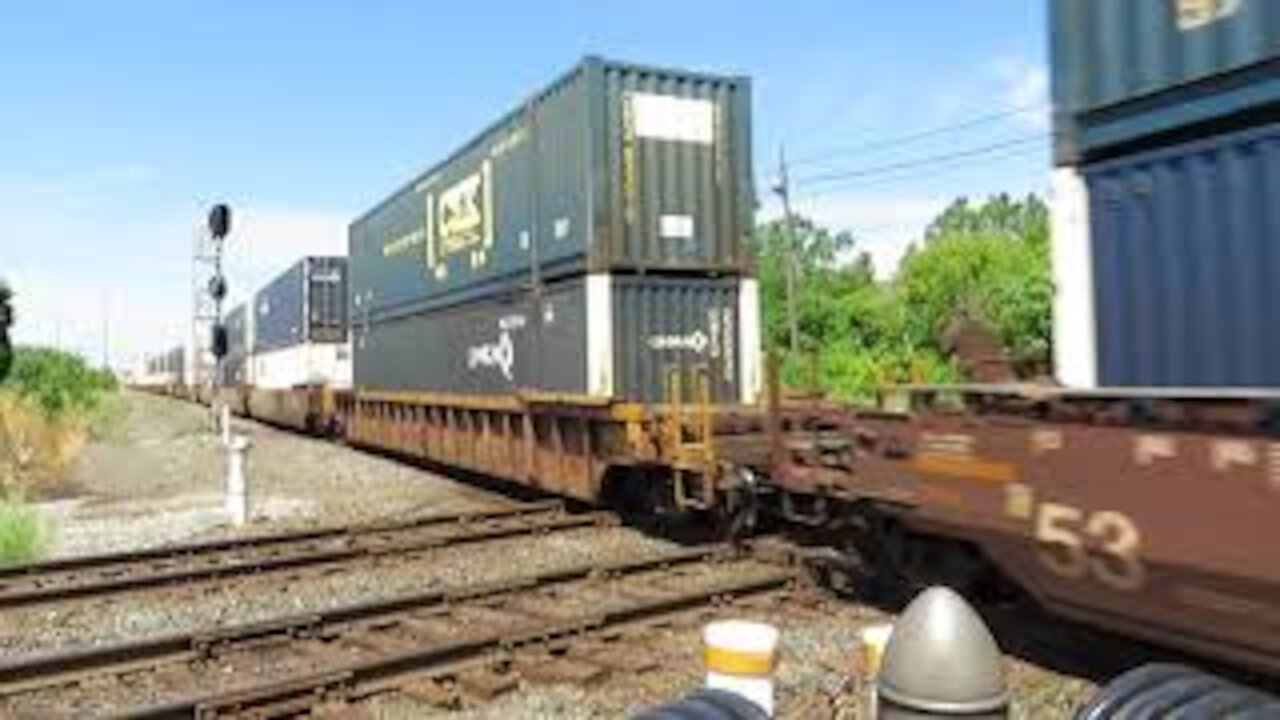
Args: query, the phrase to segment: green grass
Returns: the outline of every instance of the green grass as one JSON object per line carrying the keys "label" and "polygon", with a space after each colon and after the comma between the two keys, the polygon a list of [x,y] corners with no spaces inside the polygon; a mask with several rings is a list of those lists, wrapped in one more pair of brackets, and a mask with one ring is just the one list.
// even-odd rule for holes
{"label": "green grass", "polygon": [[10,565],[35,560],[43,553],[46,538],[43,524],[36,510],[30,506],[10,501],[0,501],[0,566]]}

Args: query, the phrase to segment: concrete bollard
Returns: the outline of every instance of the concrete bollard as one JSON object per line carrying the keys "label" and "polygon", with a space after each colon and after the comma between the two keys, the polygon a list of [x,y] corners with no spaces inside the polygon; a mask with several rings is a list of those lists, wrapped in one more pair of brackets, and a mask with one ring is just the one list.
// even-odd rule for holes
{"label": "concrete bollard", "polygon": [[247,522],[249,514],[249,489],[246,471],[246,455],[251,444],[247,436],[237,435],[230,438],[227,443],[228,455],[225,505],[233,526],[242,526]]}
{"label": "concrete bollard", "polygon": [[219,407],[219,422],[222,438],[222,442],[224,446],[229,446],[231,441],[231,417],[229,405],[222,403]]}
{"label": "concrete bollard", "polygon": [[779,633],[775,627],[762,623],[740,620],[726,620],[709,623],[704,629],[704,656],[706,668],[706,688],[727,691],[745,698],[763,710],[766,716],[774,717],[774,695],[773,678]]}
{"label": "concrete bollard", "polygon": [[992,634],[976,611],[957,593],[945,587],[933,587],[921,593],[908,606],[893,627],[875,683],[875,716],[881,720],[933,720],[961,716],[968,720],[992,720],[1008,717],[1009,693],[1005,679],[1003,658]]}

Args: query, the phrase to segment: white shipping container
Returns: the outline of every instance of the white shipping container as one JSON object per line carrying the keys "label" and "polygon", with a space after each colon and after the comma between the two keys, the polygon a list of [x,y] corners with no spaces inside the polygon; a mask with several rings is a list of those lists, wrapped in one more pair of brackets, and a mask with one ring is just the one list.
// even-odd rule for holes
{"label": "white shipping container", "polygon": [[249,364],[251,383],[256,387],[267,389],[283,389],[303,385],[327,385],[339,388],[351,387],[352,380],[351,343],[307,343],[251,355]]}

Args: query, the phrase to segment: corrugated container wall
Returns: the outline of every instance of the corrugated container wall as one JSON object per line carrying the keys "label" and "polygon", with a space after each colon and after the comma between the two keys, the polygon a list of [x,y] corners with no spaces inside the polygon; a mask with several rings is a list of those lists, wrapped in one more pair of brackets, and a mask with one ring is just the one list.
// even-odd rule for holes
{"label": "corrugated container wall", "polygon": [[733,275],[750,270],[749,242],[755,203],[751,162],[750,82],[744,78],[728,78],[589,59],[352,224],[350,231],[353,312],[368,319],[421,310],[444,303],[443,296],[484,296],[514,281],[539,280],[606,271],[694,271]]}
{"label": "corrugated container wall", "polygon": [[1280,336],[1275,315],[1280,306],[1280,124],[1085,167],[1092,236],[1092,269],[1095,292],[1098,383],[1102,385],[1155,386],[1280,386]]}
{"label": "corrugated container wall", "polygon": [[1107,148],[1250,111],[1255,112],[1280,103],[1280,3],[1273,0],[1051,0],[1050,35],[1057,163],[1075,164],[1089,159]]}
{"label": "corrugated container wall", "polygon": [[253,338],[254,353],[261,353],[308,343],[339,343],[347,340],[347,259],[340,257],[308,257],[303,258],[257,293],[254,299]]}
{"label": "corrugated container wall", "polygon": [[472,394],[508,394],[523,390],[570,393],[654,402],[668,399],[668,372],[679,368],[683,378],[682,395],[692,400],[691,378],[700,371],[710,380],[709,393],[719,402],[755,401],[759,376],[758,298],[754,280],[673,278],[593,274],[547,285],[539,296],[525,289],[501,294],[489,299],[355,327],[355,383],[361,387],[398,390],[409,389]]}
{"label": "corrugated container wall", "polygon": [[247,361],[251,339],[248,335],[249,329],[247,304],[242,303],[226,313],[223,322],[227,335],[227,353],[222,362],[222,375],[223,383],[236,385],[247,384],[249,380],[246,375]]}

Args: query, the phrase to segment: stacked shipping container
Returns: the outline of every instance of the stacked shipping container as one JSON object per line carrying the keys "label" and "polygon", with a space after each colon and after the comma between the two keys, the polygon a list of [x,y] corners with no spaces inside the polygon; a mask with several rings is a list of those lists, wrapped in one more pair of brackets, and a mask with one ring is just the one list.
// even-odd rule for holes
{"label": "stacked shipping container", "polygon": [[1280,303],[1280,252],[1273,246],[1280,229],[1280,2],[1266,0],[1053,0],[1051,18],[1057,171],[1054,180],[1055,362],[1060,380],[1075,386],[1280,386],[1280,348],[1267,314]]}
{"label": "stacked shipping container", "polygon": [[753,400],[759,384],[758,300],[748,252],[753,213],[749,81],[631,65],[589,58],[445,160],[354,222],[349,230],[356,385],[370,388],[443,390],[486,394],[539,390],[654,401],[664,398],[663,379],[673,369],[706,371],[718,401]]}
{"label": "stacked shipping container", "polygon": [[325,384],[341,387],[349,386],[351,381],[351,355],[347,312],[348,302],[347,259],[340,257],[304,257],[255,294],[252,303],[252,318],[247,318],[242,328],[247,357],[246,383],[262,388],[284,388],[312,384]]}
{"label": "stacked shipping container", "polygon": [[227,385],[249,385],[249,366],[253,343],[251,322],[254,317],[253,313],[249,312],[252,302],[240,304],[225,314],[223,322],[227,335],[227,354],[222,362],[222,384]]}
{"label": "stacked shipping container", "polygon": [[145,385],[167,385],[182,384],[186,375],[186,349],[181,345],[163,353],[146,357],[137,375],[137,383]]}

